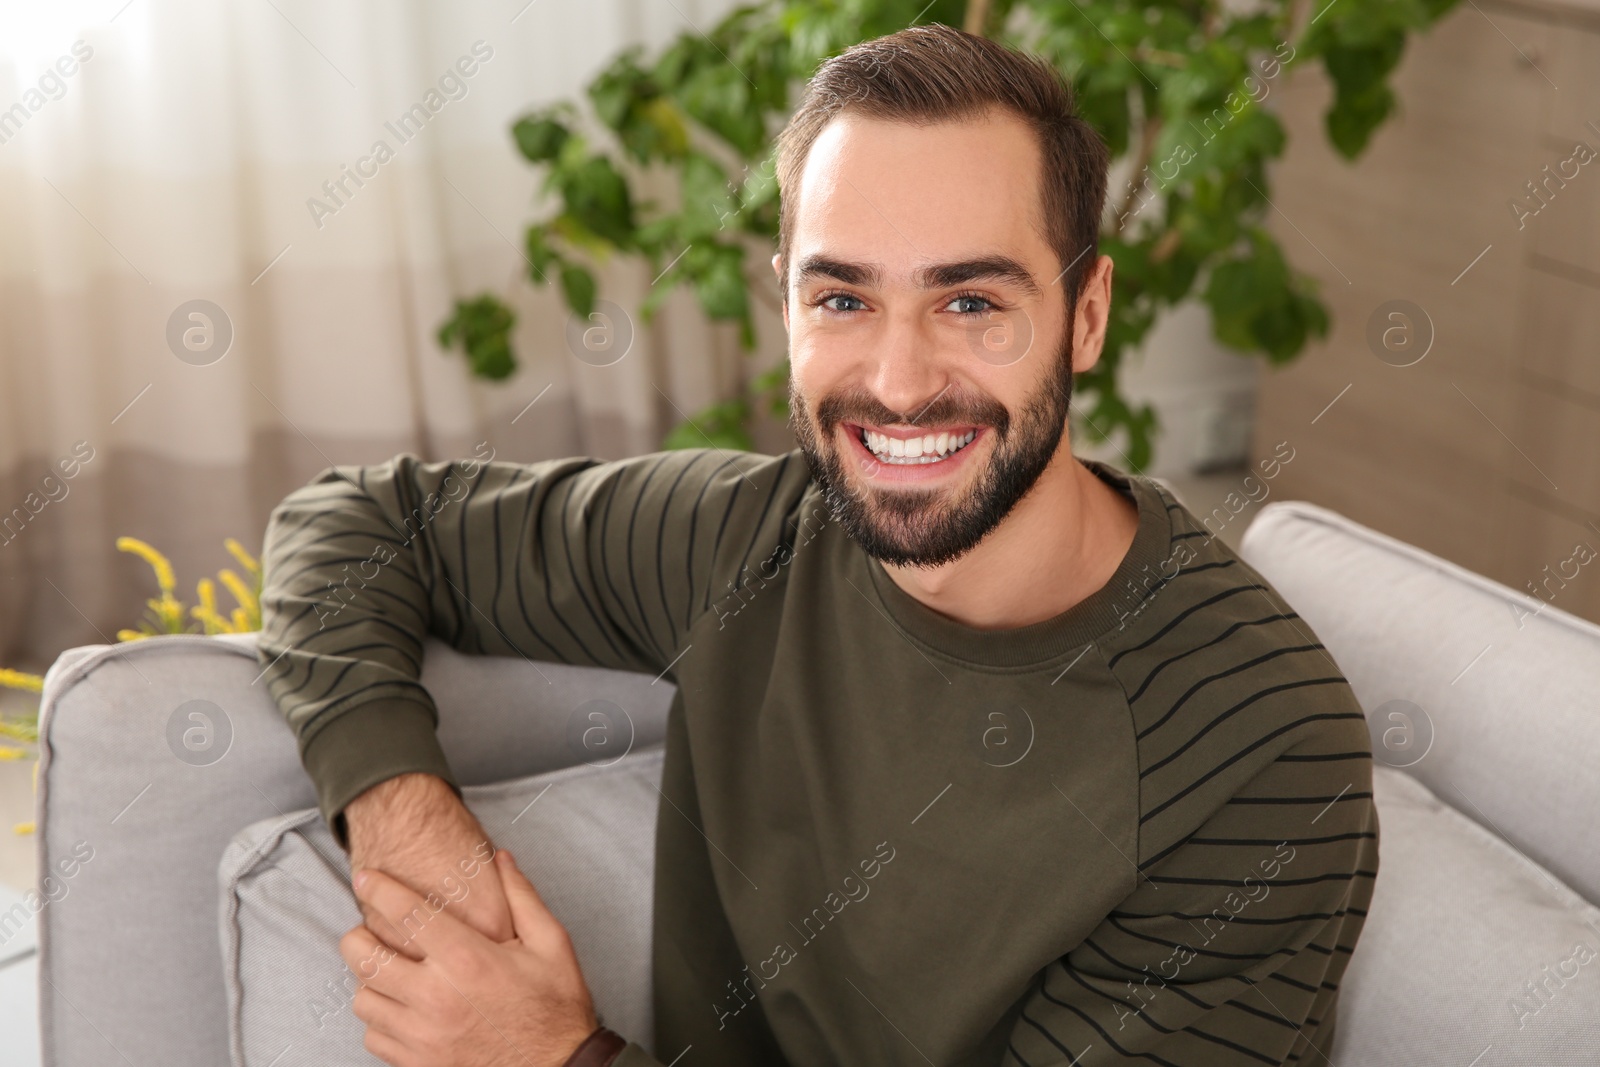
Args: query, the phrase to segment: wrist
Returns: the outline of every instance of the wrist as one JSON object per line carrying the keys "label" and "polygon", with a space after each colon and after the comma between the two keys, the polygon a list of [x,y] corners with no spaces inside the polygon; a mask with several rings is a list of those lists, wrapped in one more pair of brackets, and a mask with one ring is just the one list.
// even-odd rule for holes
{"label": "wrist", "polygon": [[625,1048],[627,1043],[622,1037],[604,1026],[600,1024],[563,1063],[560,1067],[609,1067]]}
{"label": "wrist", "polygon": [[392,823],[404,827],[406,837],[412,836],[429,821],[459,804],[459,798],[450,784],[436,775],[420,772],[408,772],[384,780],[362,792],[349,803],[341,814],[345,821],[349,850],[354,854],[362,843],[383,838],[385,829]]}

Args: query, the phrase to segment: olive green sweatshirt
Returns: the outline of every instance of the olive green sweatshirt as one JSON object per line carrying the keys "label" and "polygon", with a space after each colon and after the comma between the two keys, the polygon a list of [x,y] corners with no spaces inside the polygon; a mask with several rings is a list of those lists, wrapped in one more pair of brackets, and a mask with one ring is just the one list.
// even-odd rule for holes
{"label": "olive green sweatshirt", "polygon": [[260,657],[331,825],[359,792],[397,773],[423,771],[454,781],[435,736],[436,706],[418,680],[425,634],[468,652],[643,671],[677,683],[668,723],[657,837],[653,954],[655,1035],[635,1034],[618,1067],[657,1063],[637,1042],[651,1036],[659,1062],[692,1065],[972,1064],[1322,1064],[1331,1048],[1339,983],[1362,927],[1378,865],[1369,737],[1360,705],[1324,646],[1274,589],[1153,480],[1079,460],[1138,505],[1139,530],[1112,580],[1063,615],[1019,629],[977,631],[921,605],[841,531],[798,453],[772,457],[712,450],[660,453],[622,461],[424,463],[407,454],[380,465],[330,468],[275,508],[267,536]]}

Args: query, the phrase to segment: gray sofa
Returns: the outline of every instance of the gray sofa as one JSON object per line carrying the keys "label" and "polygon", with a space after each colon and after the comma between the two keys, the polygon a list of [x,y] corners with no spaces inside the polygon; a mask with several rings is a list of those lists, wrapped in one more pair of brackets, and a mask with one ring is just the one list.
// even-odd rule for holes
{"label": "gray sofa", "polygon": [[[1289,502],[1265,506],[1245,536],[1244,556],[1286,597],[1331,651],[1355,689],[1373,725],[1383,857],[1372,912],[1344,984],[1334,1064],[1421,1065],[1600,1064],[1600,721],[1600,628],[1519,594],[1308,504]],[[170,637],[68,651],[49,670],[43,700],[38,845],[44,904],[39,912],[41,1039],[45,1064],[221,1065],[231,1058],[219,936],[217,870],[231,840],[250,824],[285,818],[315,803],[289,733],[264,689],[250,637]],[[648,677],[461,654],[432,641],[423,678],[440,707],[442,743],[464,782],[484,785],[577,763],[569,738],[573,708],[599,697],[631,710],[636,747],[660,741],[671,691]]]}

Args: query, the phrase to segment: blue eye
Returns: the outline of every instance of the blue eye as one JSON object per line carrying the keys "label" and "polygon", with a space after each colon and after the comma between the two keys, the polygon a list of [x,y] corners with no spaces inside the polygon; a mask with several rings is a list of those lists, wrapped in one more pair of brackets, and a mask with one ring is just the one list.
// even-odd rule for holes
{"label": "blue eye", "polygon": [[990,301],[985,298],[974,295],[961,295],[954,298],[946,308],[959,314],[966,315],[980,314],[994,306]]}
{"label": "blue eye", "polygon": [[[846,312],[860,310],[865,305],[859,298],[849,294],[836,294],[826,298],[820,302],[822,306],[836,312]],[[836,301],[850,301],[859,306],[853,307],[842,307],[834,305]]]}

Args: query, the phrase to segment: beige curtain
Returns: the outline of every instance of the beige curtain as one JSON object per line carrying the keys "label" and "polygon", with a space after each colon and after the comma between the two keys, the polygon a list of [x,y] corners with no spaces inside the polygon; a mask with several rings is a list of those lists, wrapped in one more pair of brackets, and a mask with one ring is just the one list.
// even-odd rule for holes
{"label": "beige curtain", "polygon": [[[679,417],[726,393],[742,364],[732,331],[705,326],[684,292],[616,364],[592,367],[569,352],[566,315],[553,291],[530,288],[519,248],[524,224],[537,210],[537,173],[517,158],[507,129],[524,110],[576,94],[622,46],[659,44],[689,26],[709,27],[732,0],[497,0],[490,2],[112,0],[108,3],[0,6],[0,199],[0,665],[40,669],[67,646],[112,640],[156,590],[148,567],[113,547],[118,534],[147,540],[173,557],[181,594],[192,601],[195,579],[232,564],[221,543],[234,536],[255,552],[271,505],[329,463],[377,462],[404,450],[432,459],[469,454],[486,441],[499,458],[520,461],[580,453],[610,458],[652,450]],[[495,290],[518,309],[519,373],[501,385],[471,379],[463,356],[442,353],[433,336],[456,296]],[[651,284],[644,266],[614,263],[602,273],[602,295],[631,311]],[[763,362],[783,352],[781,322],[762,320]]]}

